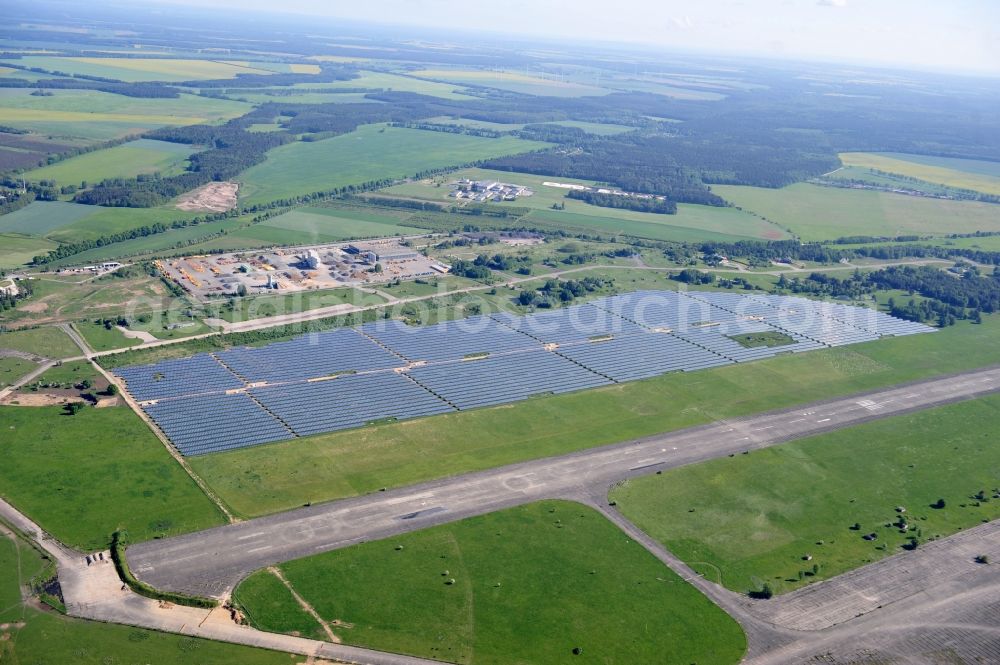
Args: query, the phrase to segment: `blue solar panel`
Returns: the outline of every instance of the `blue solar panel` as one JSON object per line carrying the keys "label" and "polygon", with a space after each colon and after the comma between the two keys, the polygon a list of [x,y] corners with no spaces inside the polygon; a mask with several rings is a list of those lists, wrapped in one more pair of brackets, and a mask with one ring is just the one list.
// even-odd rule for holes
{"label": "blue solar panel", "polygon": [[[689,371],[794,352],[871,340],[883,335],[902,335],[933,331],[929,326],[900,320],[874,310],[795,297],[708,291],[642,291],[599,299],[588,304],[523,316],[499,314],[423,327],[409,327],[399,322],[378,322],[355,329],[335,329],[257,348],[241,348],[116,370],[136,399],[147,403],[143,407],[183,455],[196,455],[359,426],[378,420],[411,418],[510,402],[542,394],[566,392],[648,377],[672,371]],[[735,334],[777,332],[788,335],[793,343],[772,347],[746,347],[732,338]],[[249,389],[249,393],[225,394],[236,389]]]}
{"label": "blue solar panel", "polygon": [[366,371],[396,367],[406,364],[402,359],[353,329],[337,329],[329,331],[307,334],[287,342],[279,342],[256,348],[244,347],[215,353],[219,360],[248,382],[253,383],[264,382],[273,383],[324,377],[347,371]]}
{"label": "blue solar panel", "polygon": [[476,316],[429,326],[410,326],[398,320],[379,321],[362,326],[361,331],[410,361],[425,361],[458,360],[473,355],[503,353],[542,347],[538,341],[512,329],[486,316]]}
{"label": "blue solar panel", "polygon": [[474,360],[437,364],[414,368],[408,372],[414,380],[460,409],[466,409],[515,401],[546,393],[561,393],[610,384],[608,379],[549,351],[529,351]]}
{"label": "blue solar panel", "polygon": [[641,327],[632,322],[593,304],[584,304],[551,311],[520,316],[503,313],[493,315],[495,319],[510,327],[534,338],[546,344],[560,344],[583,341],[593,338],[619,334],[629,334],[644,331]]}
{"label": "blue solar panel", "polygon": [[732,312],[716,307],[709,303],[675,291],[639,291],[606,299],[598,304],[603,308],[648,329],[674,331],[683,331],[693,327],[698,327],[735,321],[737,318]]}
{"label": "blue solar panel", "polygon": [[670,334],[662,333],[646,333],[617,337],[607,341],[588,342],[560,347],[558,353],[574,361],[618,382],[642,379],[673,371],[688,371],[729,364],[731,360]]}
{"label": "blue solar panel", "polygon": [[243,382],[208,354],[201,354],[189,358],[162,361],[154,364],[116,368],[114,372],[125,381],[129,391],[137,400],[142,401],[200,393],[224,391],[242,387]]}
{"label": "blue solar panel", "polygon": [[455,409],[398,372],[377,372],[369,374],[347,375],[329,380],[253,389],[252,393],[264,406],[301,436],[361,426],[373,421],[391,418],[402,419],[445,413]]}
{"label": "blue solar panel", "polygon": [[250,446],[292,438],[294,434],[286,427],[245,394],[217,394],[171,399],[147,405],[143,408],[181,453],[189,456]]}

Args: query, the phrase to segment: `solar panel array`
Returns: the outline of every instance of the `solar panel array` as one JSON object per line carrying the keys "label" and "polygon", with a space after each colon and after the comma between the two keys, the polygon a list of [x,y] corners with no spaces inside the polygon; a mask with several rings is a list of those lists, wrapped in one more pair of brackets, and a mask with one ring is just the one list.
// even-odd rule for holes
{"label": "solar panel array", "polygon": [[734,361],[673,335],[657,333],[621,336],[605,341],[587,342],[559,347],[558,353],[617,382],[637,380],[679,370],[690,371],[729,364]]}
{"label": "solar panel array", "polygon": [[582,341],[595,337],[603,337],[610,335],[645,332],[642,327],[595,304],[571,306],[557,310],[520,316],[507,313],[494,314],[494,318],[506,326],[547,344],[561,344]]}
{"label": "solar panel array", "polygon": [[[521,316],[498,314],[414,328],[393,320],[376,322],[354,329],[337,329],[255,348],[247,347],[115,370],[145,410],[183,455],[195,455],[362,426],[380,420],[413,418],[516,401],[543,394],[561,393],[650,377],[673,371],[690,371],[795,352],[872,340],[884,335],[907,335],[935,330],[921,324],[903,321],[870,309],[785,296],[723,292],[638,291],[552,311]],[[774,346],[746,346],[732,337],[760,333],[784,335],[792,341]]]}
{"label": "solar panel array", "polygon": [[287,439],[293,436],[290,430],[245,394],[230,394],[218,394],[184,397],[168,400],[145,406],[145,410],[181,453],[188,456],[216,452]]}
{"label": "solar panel array", "polygon": [[493,356],[484,359],[431,365],[414,368],[409,372],[413,379],[461,410],[522,400],[536,395],[567,392],[610,384],[608,379],[573,362],[548,351],[541,350],[505,355]]}
{"label": "solar panel array", "polygon": [[410,326],[400,321],[380,321],[362,326],[362,332],[410,361],[429,361],[460,360],[470,355],[503,353],[512,351],[542,348],[538,342],[487,316],[476,316],[465,319],[450,321],[429,326]]}
{"label": "solar panel array", "polygon": [[201,354],[188,358],[162,361],[154,364],[125,367],[114,370],[125,381],[129,392],[139,401],[153,400],[202,393],[225,391],[242,387],[244,383],[231,372],[221,365],[210,354]]}
{"label": "solar panel array", "polygon": [[262,347],[242,347],[216,353],[217,358],[239,376],[251,383],[263,382],[274,383],[329,376],[348,371],[363,371],[392,368],[404,364],[401,359],[354,329],[336,329],[329,331],[307,334],[289,341],[273,343]]}
{"label": "solar panel array", "polygon": [[450,412],[453,408],[403,375],[395,372],[377,372],[369,374],[346,375],[330,380],[252,389],[252,395],[266,408],[282,420],[298,435],[302,436],[362,426],[376,420],[411,418]]}

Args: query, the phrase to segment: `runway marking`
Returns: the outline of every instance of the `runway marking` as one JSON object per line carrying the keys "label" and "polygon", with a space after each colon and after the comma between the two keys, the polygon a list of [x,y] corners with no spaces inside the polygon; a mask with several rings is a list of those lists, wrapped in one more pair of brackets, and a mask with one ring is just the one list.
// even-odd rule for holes
{"label": "runway marking", "polygon": [[801,422],[807,419],[805,418],[801,418],[797,419],[789,421],[790,423]]}
{"label": "runway marking", "polygon": [[263,551],[265,551],[273,548],[273,545],[266,545],[261,547],[253,548],[246,551],[249,553],[253,553]]}
{"label": "runway marking", "polygon": [[817,420],[818,423],[827,422],[831,420],[831,418],[827,418],[823,419]]}
{"label": "runway marking", "polygon": [[414,495],[409,495],[386,500],[380,503],[387,505],[392,505],[434,497],[433,492],[426,492],[426,493]]}
{"label": "runway marking", "polygon": [[750,431],[762,431],[770,429],[771,429],[777,426],[774,425],[769,425],[767,426],[761,427],[759,428],[753,429]]}
{"label": "runway marking", "polygon": [[258,531],[253,533],[237,537],[236,540],[239,541],[245,540],[267,534],[265,531]]}

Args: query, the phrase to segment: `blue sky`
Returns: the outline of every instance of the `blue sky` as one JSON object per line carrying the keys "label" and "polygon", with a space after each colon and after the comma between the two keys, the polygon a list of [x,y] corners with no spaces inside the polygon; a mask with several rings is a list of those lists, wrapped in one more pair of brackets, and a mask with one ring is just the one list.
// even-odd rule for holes
{"label": "blue sky", "polygon": [[[305,0],[281,0],[281,11],[419,26],[483,29],[531,37],[542,36],[650,44],[662,47],[795,58],[830,59],[918,68],[974,71],[1000,73],[1000,2],[993,0],[621,0],[612,3],[607,0],[368,0],[360,2]],[[167,0],[181,4],[228,6],[273,10],[274,0]]]}

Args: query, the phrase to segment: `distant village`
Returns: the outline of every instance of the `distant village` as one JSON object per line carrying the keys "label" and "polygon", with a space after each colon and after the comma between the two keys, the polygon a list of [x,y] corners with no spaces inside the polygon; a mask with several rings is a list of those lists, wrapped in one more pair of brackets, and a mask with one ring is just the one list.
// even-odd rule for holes
{"label": "distant village", "polygon": [[513,201],[520,197],[532,196],[534,192],[526,186],[520,185],[503,183],[496,181],[475,181],[465,178],[451,184],[453,190],[450,195],[456,199],[480,202],[492,202]]}

